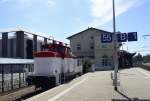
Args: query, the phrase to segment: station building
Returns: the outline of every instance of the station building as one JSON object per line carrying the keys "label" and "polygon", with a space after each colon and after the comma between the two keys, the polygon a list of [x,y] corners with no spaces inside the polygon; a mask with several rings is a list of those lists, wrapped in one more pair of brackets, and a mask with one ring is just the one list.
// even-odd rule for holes
{"label": "station building", "polygon": [[113,44],[111,43],[101,43],[101,34],[113,34],[110,32],[94,28],[89,28],[87,29],[82,31],[71,36],[66,39],[68,39],[70,40],[70,44],[73,54],[80,58],[84,59],[88,59],[87,58],[91,60],[93,64],[94,69],[97,70],[105,70],[112,69],[113,67],[113,50],[114,52]]}

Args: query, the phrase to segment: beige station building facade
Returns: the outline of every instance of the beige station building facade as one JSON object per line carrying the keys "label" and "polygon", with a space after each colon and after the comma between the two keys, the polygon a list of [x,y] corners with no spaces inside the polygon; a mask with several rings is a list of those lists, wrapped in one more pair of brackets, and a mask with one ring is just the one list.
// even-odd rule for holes
{"label": "beige station building facade", "polygon": [[69,38],[70,42],[71,49],[74,55],[75,55],[80,58],[85,59],[87,58],[91,60],[93,64],[93,68],[96,70],[104,70],[113,69],[113,44],[111,43],[101,43],[101,34],[113,34],[110,32],[94,28],[89,28],[85,30],[71,36],[67,38],[68,40]]}

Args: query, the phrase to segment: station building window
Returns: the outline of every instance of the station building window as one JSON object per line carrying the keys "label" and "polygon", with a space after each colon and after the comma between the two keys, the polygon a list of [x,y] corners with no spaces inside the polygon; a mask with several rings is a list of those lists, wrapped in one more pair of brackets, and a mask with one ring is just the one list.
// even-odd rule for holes
{"label": "station building window", "polygon": [[94,50],[94,43],[90,43],[90,49],[93,50]]}
{"label": "station building window", "polygon": [[95,38],[92,36],[89,38],[92,40]]}
{"label": "station building window", "polygon": [[77,50],[81,50],[81,45],[79,44],[77,44]]}
{"label": "station building window", "polygon": [[105,55],[103,56],[102,57],[102,66],[104,66],[104,67],[109,65],[108,58],[109,57]]}

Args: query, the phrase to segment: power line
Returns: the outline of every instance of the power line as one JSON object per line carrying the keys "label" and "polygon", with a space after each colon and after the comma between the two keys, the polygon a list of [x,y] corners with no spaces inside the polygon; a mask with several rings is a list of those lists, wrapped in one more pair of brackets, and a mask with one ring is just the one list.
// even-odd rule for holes
{"label": "power line", "polygon": [[150,53],[150,50],[140,50],[135,52],[144,52],[149,51]]}
{"label": "power line", "polygon": [[150,45],[145,46],[141,47],[142,48],[150,48]]}

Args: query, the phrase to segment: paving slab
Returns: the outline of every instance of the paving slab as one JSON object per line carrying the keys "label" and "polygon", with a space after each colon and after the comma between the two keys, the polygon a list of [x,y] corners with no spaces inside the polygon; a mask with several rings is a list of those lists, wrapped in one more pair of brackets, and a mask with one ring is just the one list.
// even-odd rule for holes
{"label": "paving slab", "polygon": [[54,88],[43,93],[30,98],[25,101],[150,101],[150,72],[140,68],[132,68],[130,69],[126,69],[119,71],[119,75],[120,85],[118,88],[118,91],[115,91],[113,85],[112,87],[111,73],[112,71],[101,71],[88,73],[82,76],[75,79],[68,83]]}

